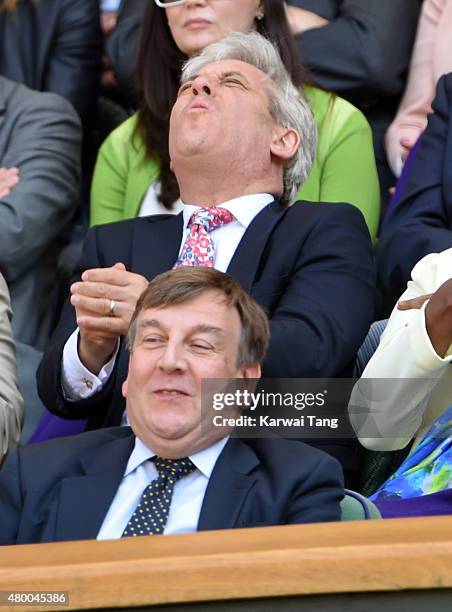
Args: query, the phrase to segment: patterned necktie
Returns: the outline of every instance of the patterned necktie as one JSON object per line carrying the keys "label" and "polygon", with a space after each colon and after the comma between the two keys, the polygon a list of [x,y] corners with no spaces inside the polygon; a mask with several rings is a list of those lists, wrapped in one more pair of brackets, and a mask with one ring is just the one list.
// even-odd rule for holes
{"label": "patterned necktie", "polygon": [[121,537],[133,537],[137,536],[163,534],[168,518],[175,483],[196,469],[193,463],[187,458],[174,460],[155,457],[153,460],[159,474],[158,478],[152,481],[144,490],[139,503],[128,522]]}
{"label": "patterned necktie", "polygon": [[210,232],[229,223],[234,220],[234,216],[226,209],[219,207],[211,207],[209,208],[201,208],[191,216],[188,226],[190,233],[186,239],[179,257],[173,268],[175,269],[183,266],[202,267],[214,267],[214,244]]}

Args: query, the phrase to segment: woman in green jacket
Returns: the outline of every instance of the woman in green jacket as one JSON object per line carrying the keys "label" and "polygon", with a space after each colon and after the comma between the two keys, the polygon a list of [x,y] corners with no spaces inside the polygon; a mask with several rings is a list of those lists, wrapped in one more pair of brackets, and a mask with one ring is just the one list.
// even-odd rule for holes
{"label": "woman in green jacket", "polygon": [[318,145],[316,158],[310,176],[300,189],[296,199],[327,202],[347,202],[359,208],[365,217],[372,239],[376,236],[379,218],[380,196],[370,127],[361,112],[345,100],[312,86],[306,72],[301,65],[289,28],[282,0],[211,0],[157,1],[150,2],[144,17],[138,59],[137,74],[143,101],[138,111],[109,135],[99,152],[92,184],[90,222],[94,225],[131,218],[139,215],[180,212],[181,208],[177,183],[171,171],[167,144],[169,115],[178,91],[181,65],[188,57],[232,30],[245,31],[255,29],[277,43],[283,60],[295,84],[301,87],[309,101],[318,127]]}

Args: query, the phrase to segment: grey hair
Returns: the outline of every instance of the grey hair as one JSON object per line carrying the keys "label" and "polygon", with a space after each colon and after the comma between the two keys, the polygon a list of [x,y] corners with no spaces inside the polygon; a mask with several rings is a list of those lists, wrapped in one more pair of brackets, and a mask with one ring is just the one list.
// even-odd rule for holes
{"label": "grey hair", "polygon": [[308,103],[301,91],[294,85],[280,57],[277,47],[267,39],[256,32],[244,33],[234,32],[215,43],[209,45],[198,55],[188,60],[184,65],[182,70],[181,83],[190,80],[206,66],[212,62],[229,59],[239,60],[254,66],[270,77],[272,82],[268,88],[271,100],[269,111],[278,125],[297,131],[301,140],[301,144],[296,153],[286,164],[284,171],[282,204],[286,206],[292,202],[301,186],[307,178],[311,170],[315,155],[317,143],[317,127]]}

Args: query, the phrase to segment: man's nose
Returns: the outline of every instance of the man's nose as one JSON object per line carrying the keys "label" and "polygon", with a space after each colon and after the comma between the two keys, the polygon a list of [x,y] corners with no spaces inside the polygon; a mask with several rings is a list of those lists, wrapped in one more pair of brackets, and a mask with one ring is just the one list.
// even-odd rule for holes
{"label": "man's nose", "polygon": [[192,84],[192,92],[195,96],[199,95],[204,94],[209,96],[214,95],[214,86],[211,80],[207,78],[207,77],[203,75],[199,75],[194,80]]}
{"label": "man's nose", "polygon": [[186,7],[197,6],[203,6],[207,4],[207,0],[185,0],[185,3]]}
{"label": "man's nose", "polygon": [[165,347],[160,357],[158,365],[164,371],[168,373],[180,372],[184,372],[186,369],[186,362],[183,354],[183,350],[180,346],[175,343],[169,343]]}

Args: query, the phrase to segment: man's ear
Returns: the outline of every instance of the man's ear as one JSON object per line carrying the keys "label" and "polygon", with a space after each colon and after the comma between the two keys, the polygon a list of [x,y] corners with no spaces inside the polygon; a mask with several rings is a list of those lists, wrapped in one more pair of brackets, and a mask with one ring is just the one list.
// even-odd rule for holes
{"label": "man's ear", "polygon": [[[127,398],[128,388],[128,375],[126,379],[122,384],[122,394],[124,398]],[[130,356],[129,358],[129,369],[130,367]]]}
{"label": "man's ear", "polygon": [[127,398],[128,384],[128,379],[126,379],[122,384],[122,394],[124,398]]}
{"label": "man's ear", "polygon": [[260,364],[256,363],[257,364],[251,364],[243,367],[242,370],[242,374],[243,378],[250,379],[260,379],[261,375],[261,368]]}
{"label": "man's ear", "polygon": [[286,161],[294,157],[301,143],[300,137],[297,131],[290,128],[284,128],[280,126],[276,126],[274,135],[270,150],[273,155],[283,161]]}

